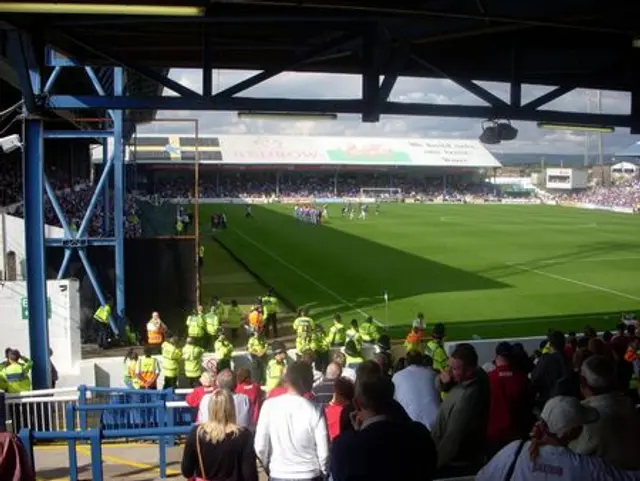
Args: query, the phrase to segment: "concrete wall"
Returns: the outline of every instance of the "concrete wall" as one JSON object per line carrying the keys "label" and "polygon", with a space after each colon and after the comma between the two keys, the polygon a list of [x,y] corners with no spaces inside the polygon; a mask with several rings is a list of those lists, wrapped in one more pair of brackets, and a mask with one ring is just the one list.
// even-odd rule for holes
{"label": "concrete wall", "polygon": [[[52,281],[47,281],[47,293],[50,305],[49,330],[49,336],[50,346],[53,351],[52,359],[61,376],[68,374],[77,374],[80,370],[81,349],[80,326],[80,309],[79,284],[77,280]],[[25,318],[28,312],[23,305],[26,298],[26,282],[22,281],[0,283],[0,349],[3,353],[6,346],[17,349],[30,358],[28,319]]]}
{"label": "concrete wall", "polygon": [[[9,214],[0,214],[0,280],[7,279],[6,273],[8,268],[8,261],[7,254],[11,252],[15,253],[16,270],[17,276],[16,280],[26,280],[25,247],[25,228],[23,219]],[[63,228],[45,225],[45,237],[50,238],[62,238],[64,234]]]}

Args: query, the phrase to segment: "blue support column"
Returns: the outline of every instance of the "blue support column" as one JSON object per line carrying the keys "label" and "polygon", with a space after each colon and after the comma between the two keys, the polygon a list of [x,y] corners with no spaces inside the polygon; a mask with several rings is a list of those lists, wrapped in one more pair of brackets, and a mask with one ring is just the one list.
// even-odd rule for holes
{"label": "blue support column", "polygon": [[33,389],[45,389],[50,387],[50,370],[47,310],[47,302],[45,266],[45,244],[43,199],[44,189],[44,147],[43,122],[39,119],[27,118],[24,123],[24,147],[23,164],[24,186],[25,236],[25,252],[27,272],[27,291],[29,314],[29,332],[30,356],[34,362],[32,370],[32,383]]}
{"label": "blue support column", "polygon": [[[115,253],[115,284],[116,294],[115,299],[117,322],[122,329],[124,325],[125,304],[124,239],[125,235],[124,212],[125,183],[123,137],[123,110],[114,110],[112,114],[114,121],[114,141],[113,164],[114,172],[113,187],[114,191],[113,200],[114,226],[114,235],[116,240]],[[122,96],[124,88],[124,72],[122,67],[114,67],[114,96]]]}
{"label": "blue support column", "polygon": [[[110,192],[109,194],[110,184],[108,176],[106,182],[103,188],[103,231],[105,236],[108,236],[110,231],[110,218],[109,214],[110,210]],[[102,158],[103,160],[101,165],[103,169],[106,167],[106,163],[109,155],[108,142],[106,139],[103,141],[102,152]]]}

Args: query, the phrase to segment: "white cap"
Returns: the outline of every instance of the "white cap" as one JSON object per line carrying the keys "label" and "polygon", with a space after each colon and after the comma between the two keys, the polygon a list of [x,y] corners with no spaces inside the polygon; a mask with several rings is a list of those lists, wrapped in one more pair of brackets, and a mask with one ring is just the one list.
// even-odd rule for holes
{"label": "white cap", "polygon": [[599,418],[599,414],[597,410],[582,405],[577,398],[569,396],[557,396],[548,400],[544,407],[540,417],[546,424],[549,432],[558,436],[562,436],[571,430],[577,427],[596,422]]}

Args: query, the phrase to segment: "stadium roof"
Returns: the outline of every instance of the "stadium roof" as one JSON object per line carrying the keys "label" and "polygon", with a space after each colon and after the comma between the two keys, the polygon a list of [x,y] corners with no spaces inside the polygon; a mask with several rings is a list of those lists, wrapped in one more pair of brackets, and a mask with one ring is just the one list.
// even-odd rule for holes
{"label": "stadium roof", "polygon": [[[220,135],[205,135],[197,137],[199,163],[229,165],[304,165],[405,166],[485,168],[501,167],[500,163],[478,140],[398,138],[295,136]],[[196,137],[187,135],[141,134],[133,137],[127,146],[125,160],[139,163],[194,163],[196,156]],[[102,147],[92,149],[92,162],[102,162]]]}

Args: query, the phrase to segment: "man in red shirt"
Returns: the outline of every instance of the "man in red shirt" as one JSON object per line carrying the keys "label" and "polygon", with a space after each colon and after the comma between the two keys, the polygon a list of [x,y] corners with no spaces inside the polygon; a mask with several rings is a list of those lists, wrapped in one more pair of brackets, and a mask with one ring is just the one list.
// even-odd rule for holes
{"label": "man in red shirt", "polygon": [[500,342],[496,348],[496,355],[494,361],[495,369],[488,374],[490,389],[490,405],[489,420],[487,426],[487,439],[488,455],[492,456],[511,441],[523,438],[529,432],[533,402],[533,393],[526,373],[512,367],[512,345],[507,342]]}
{"label": "man in red shirt", "polygon": [[[196,414],[200,404],[202,398],[207,394],[212,393],[216,386],[211,376],[208,372],[204,372],[200,378],[200,382],[201,386],[194,388],[191,393],[187,394],[185,401],[189,407],[196,409]],[[196,415],[196,423],[200,422]]]}
{"label": "man in red shirt", "polygon": [[237,383],[235,389],[235,393],[239,394],[243,394],[248,397],[251,409],[252,418],[254,425],[257,424],[259,413],[263,399],[263,393],[259,384],[252,381],[249,370],[242,368],[236,369],[236,375]]}
{"label": "man in red shirt", "polygon": [[334,392],[332,400],[324,407],[325,414],[330,441],[333,441],[340,433],[340,419],[342,411],[345,405],[353,402],[354,392],[354,385],[352,381],[343,377],[339,377],[334,382]]}

